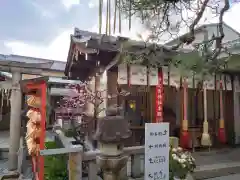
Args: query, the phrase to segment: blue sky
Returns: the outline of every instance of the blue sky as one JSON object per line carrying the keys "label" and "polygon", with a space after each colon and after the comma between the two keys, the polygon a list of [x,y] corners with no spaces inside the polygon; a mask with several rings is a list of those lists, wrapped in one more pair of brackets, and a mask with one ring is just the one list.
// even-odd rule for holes
{"label": "blue sky", "polygon": [[[73,31],[74,27],[77,27],[81,29],[92,31],[97,31],[98,17],[98,6],[97,8],[98,0],[0,0],[0,20],[1,24],[0,33],[0,53],[9,54],[15,54],[60,60],[66,60],[66,58],[69,46],[70,35]],[[239,31],[240,31],[240,24],[236,22],[238,17],[240,17],[240,6],[236,5],[225,16],[225,21],[231,26]],[[128,32],[127,28],[127,22],[125,25],[125,30],[123,34],[131,37],[142,31],[141,25],[136,21],[131,32]]]}

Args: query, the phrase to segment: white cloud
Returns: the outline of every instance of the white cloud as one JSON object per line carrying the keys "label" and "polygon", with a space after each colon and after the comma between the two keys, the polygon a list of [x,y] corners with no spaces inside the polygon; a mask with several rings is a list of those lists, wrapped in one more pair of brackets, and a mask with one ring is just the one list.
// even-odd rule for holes
{"label": "white cloud", "polygon": [[[98,7],[99,3],[99,0],[89,0],[88,6],[90,7],[88,8],[93,8]],[[104,5],[107,1],[108,0],[103,0]]]}
{"label": "white cloud", "polygon": [[68,51],[70,43],[70,33],[71,35],[73,30],[71,29],[72,30],[67,30],[65,31],[55,38],[55,40],[48,46],[39,46],[31,44],[27,44],[21,41],[17,41],[5,42],[4,44],[7,48],[11,49],[12,53],[15,54],[19,55],[36,57],[43,58],[51,59],[56,60],[66,61],[67,59]]}
{"label": "white cloud", "polygon": [[56,14],[52,11],[45,8],[40,4],[36,2],[32,1],[33,2],[29,2],[35,7],[35,10],[39,12],[42,16],[42,17],[47,18],[52,18],[56,17]]}
{"label": "white cloud", "polygon": [[[8,41],[4,43],[5,46],[10,49],[13,54],[17,54],[26,56],[30,56],[44,58],[66,61],[68,53],[70,41],[70,34],[74,33],[73,32],[73,29],[69,29],[64,31],[60,34],[47,46],[41,46],[34,44],[28,44],[22,41]],[[128,22],[125,20],[122,21],[122,31],[121,36],[124,36],[139,40],[139,38],[137,34],[141,34],[144,40],[148,35],[149,33],[143,28],[145,27],[141,25],[141,22],[133,18],[133,22],[131,31],[128,30]],[[237,30],[240,31],[240,24],[236,22],[236,17],[238,17],[240,9],[240,4],[238,4],[231,8],[228,13],[225,14],[224,18],[225,22]],[[98,22],[96,22],[95,26],[89,28],[88,30],[94,32],[98,32]],[[105,24],[106,20],[104,17],[103,21],[103,25],[102,32],[105,33]],[[69,4],[65,6],[67,7],[71,7],[69,2]],[[76,0],[75,0],[75,4],[80,1]],[[117,33],[115,33],[115,35],[119,35],[121,34]],[[92,0],[92,2],[96,2],[96,0]],[[117,26],[116,31],[118,32],[118,28]],[[68,0],[66,0],[67,3]],[[113,18],[112,21],[113,23]]]}
{"label": "white cloud", "polygon": [[63,5],[67,8],[65,9],[68,9],[69,10],[72,6],[80,4],[80,0],[61,0]]}

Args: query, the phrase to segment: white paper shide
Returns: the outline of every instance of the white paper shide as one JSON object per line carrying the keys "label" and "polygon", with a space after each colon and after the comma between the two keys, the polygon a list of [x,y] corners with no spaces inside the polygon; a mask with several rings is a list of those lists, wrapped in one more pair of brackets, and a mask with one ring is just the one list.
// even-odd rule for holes
{"label": "white paper shide", "polygon": [[145,126],[145,180],[169,180],[169,123],[146,123]]}

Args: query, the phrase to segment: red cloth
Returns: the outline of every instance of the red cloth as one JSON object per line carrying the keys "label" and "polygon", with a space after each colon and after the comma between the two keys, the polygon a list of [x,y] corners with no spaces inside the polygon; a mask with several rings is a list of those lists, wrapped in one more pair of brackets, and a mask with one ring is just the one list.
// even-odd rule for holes
{"label": "red cloth", "polygon": [[224,145],[226,142],[226,137],[225,128],[219,128],[218,131],[218,138],[219,142],[223,143]]}
{"label": "red cloth", "polygon": [[180,146],[185,149],[189,148],[189,132],[187,131],[182,131],[180,137]]}

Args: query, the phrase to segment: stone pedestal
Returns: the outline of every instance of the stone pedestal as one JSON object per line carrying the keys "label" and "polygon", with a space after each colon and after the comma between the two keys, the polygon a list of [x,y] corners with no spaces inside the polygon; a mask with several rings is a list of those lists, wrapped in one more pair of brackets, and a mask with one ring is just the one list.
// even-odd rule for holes
{"label": "stone pedestal", "polygon": [[113,156],[99,155],[98,157],[97,155],[96,161],[97,163],[103,171],[104,173],[104,180],[120,180],[121,178],[121,170],[125,167],[128,160],[128,156],[122,155],[117,156]]}

